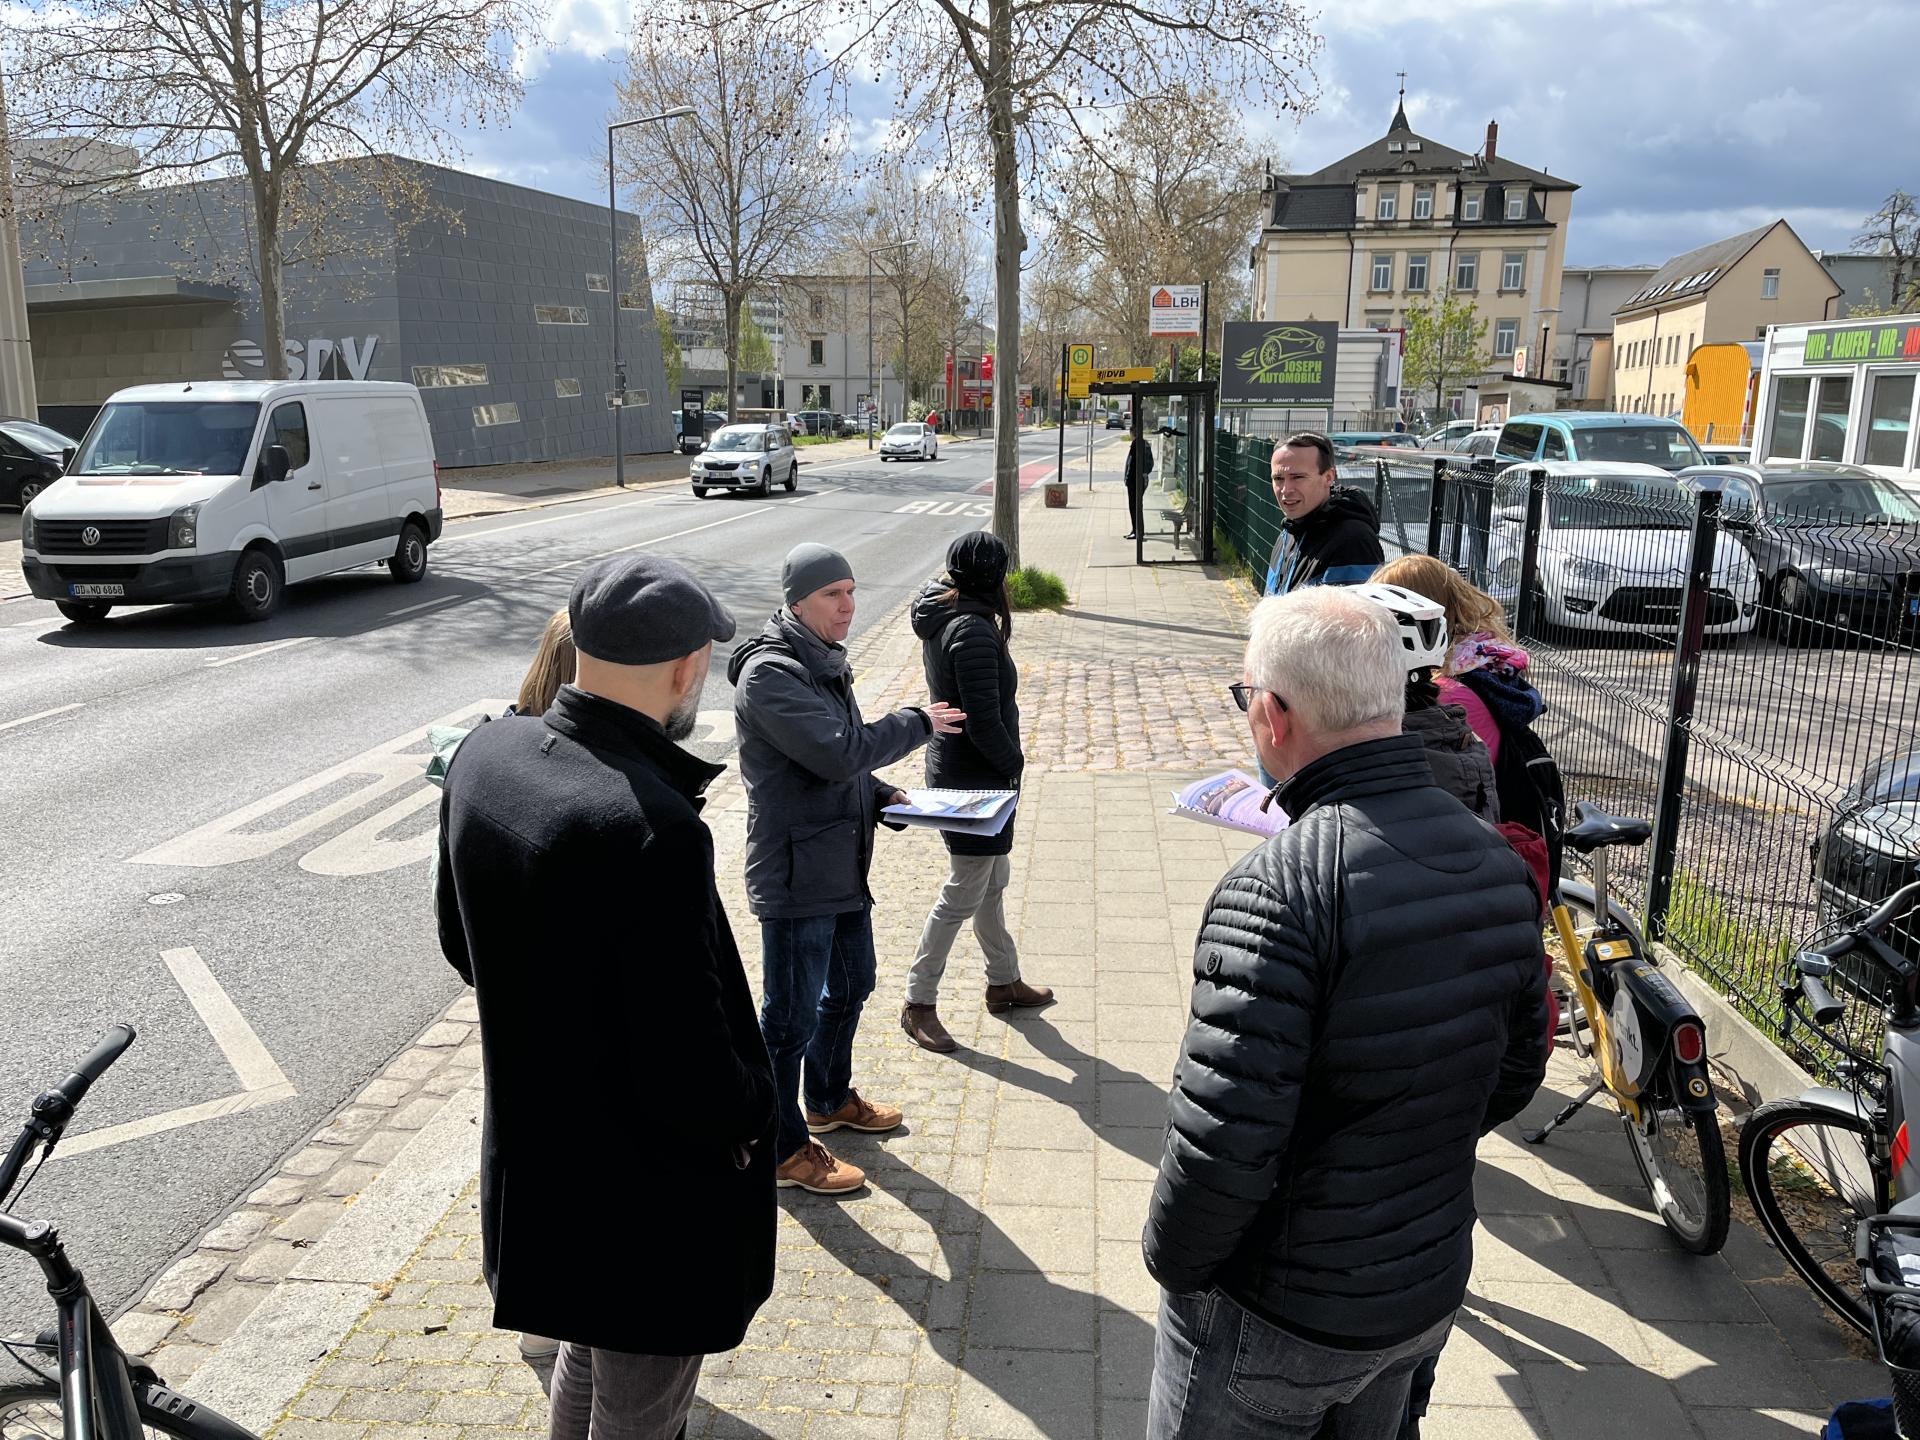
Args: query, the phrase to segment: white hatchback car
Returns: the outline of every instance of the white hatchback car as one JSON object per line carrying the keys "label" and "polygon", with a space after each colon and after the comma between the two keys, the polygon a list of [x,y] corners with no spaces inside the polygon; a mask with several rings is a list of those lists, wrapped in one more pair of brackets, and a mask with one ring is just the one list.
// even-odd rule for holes
{"label": "white hatchback car", "polygon": [[937,435],[927,424],[916,422],[901,422],[890,427],[882,439],[879,449],[880,460],[913,458],[923,460],[936,460],[938,452]]}
{"label": "white hatchback car", "polygon": [[690,481],[693,494],[700,499],[714,489],[746,489],[765,497],[776,482],[792,493],[797,483],[797,456],[787,426],[778,424],[733,424],[717,429],[704,452],[690,464]]}
{"label": "white hatchback car", "polygon": [[[1529,470],[1542,469],[1549,475],[1539,540],[1538,579],[1543,621],[1549,626],[1590,631],[1677,633],[1685,588],[1692,515],[1690,492],[1667,471],[1648,464],[1594,461],[1529,464],[1509,467],[1496,479],[1489,544],[1490,594],[1508,604],[1516,599],[1522,568]],[[1742,634],[1753,629],[1759,609],[1760,582],[1752,560],[1740,545],[1716,545],[1706,629],[1709,634]]]}

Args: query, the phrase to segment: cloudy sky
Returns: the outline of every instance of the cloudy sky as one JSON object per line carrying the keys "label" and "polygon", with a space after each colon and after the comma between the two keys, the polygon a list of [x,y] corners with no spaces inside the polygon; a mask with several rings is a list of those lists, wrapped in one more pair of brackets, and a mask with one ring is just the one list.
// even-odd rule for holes
{"label": "cloudy sky", "polygon": [[[1280,169],[1315,170],[1384,133],[1393,112],[1398,70],[1408,71],[1408,110],[1416,131],[1465,151],[1478,150],[1489,119],[1499,120],[1501,154],[1579,182],[1568,245],[1569,264],[1650,263],[1784,215],[1815,248],[1845,249],[1862,220],[1893,188],[1920,189],[1920,93],[1914,62],[1920,0],[1427,0],[1328,0],[1317,23],[1326,45],[1317,67],[1320,105],[1302,124],[1246,117]],[[469,137],[472,169],[586,199],[604,198],[604,131],[627,8],[618,0],[560,0],[551,19],[555,49],[536,63],[522,110],[510,129]]]}

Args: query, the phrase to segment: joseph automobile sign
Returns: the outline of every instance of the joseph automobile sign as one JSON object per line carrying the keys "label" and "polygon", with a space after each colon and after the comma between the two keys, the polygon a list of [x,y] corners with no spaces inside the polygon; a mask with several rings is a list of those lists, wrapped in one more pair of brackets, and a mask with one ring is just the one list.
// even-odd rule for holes
{"label": "joseph automobile sign", "polygon": [[1333,405],[1339,328],[1336,322],[1266,322],[1231,322],[1224,326],[1220,399],[1221,405],[1258,406],[1325,407]]}

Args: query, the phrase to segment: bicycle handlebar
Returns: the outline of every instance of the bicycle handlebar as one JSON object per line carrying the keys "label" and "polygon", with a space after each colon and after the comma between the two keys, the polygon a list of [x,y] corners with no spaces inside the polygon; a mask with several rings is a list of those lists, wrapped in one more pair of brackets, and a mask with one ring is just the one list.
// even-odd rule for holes
{"label": "bicycle handlebar", "polygon": [[1850,929],[1853,935],[1879,935],[1893,919],[1920,904],[1920,881],[1915,881],[1902,888],[1884,902],[1867,918]]}
{"label": "bicycle handlebar", "polygon": [[73,1072],[55,1088],[71,1106],[77,1106],[93,1084],[134,1042],[136,1033],[133,1027],[123,1022],[113,1026],[81,1061]]}
{"label": "bicycle handlebar", "polygon": [[1802,973],[1799,983],[1801,991],[1809,1002],[1813,1021],[1820,1026],[1830,1025],[1839,1020],[1844,1012],[1841,1003],[1834,997],[1821,978],[1815,975]]}

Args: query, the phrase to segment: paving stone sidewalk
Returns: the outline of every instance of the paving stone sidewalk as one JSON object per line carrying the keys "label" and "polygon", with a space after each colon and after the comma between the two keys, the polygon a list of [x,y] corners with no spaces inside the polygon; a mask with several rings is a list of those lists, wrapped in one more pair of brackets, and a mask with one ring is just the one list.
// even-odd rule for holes
{"label": "paving stone sidewalk", "polygon": [[[1169,791],[1184,776],[1245,754],[1222,684],[1236,675],[1245,601],[1234,587],[1194,569],[1139,571],[1124,562],[1119,486],[1105,483],[1065,511],[1025,510],[1026,558],[1062,573],[1075,601],[1061,616],[1018,616],[1014,638],[1034,765],[1018,824],[1009,910],[1028,978],[1059,991],[1054,1008],[1009,1020],[984,1014],[981,959],[969,935],[954,953],[941,1012],[963,1048],[943,1058],[913,1048],[896,1027],[906,964],[945,867],[935,835],[884,836],[874,876],[880,980],[859,1039],[855,1074],[865,1092],[906,1109],[903,1131],[843,1142],[873,1183],[845,1203],[781,1191],[777,1288],[740,1349],[707,1362],[691,1436],[1111,1440],[1142,1435],[1156,1293],[1140,1262],[1138,1240],[1162,1137],[1166,1087],[1184,1022],[1192,933],[1210,889],[1246,838],[1165,815]],[[1721,1257],[1684,1256],[1652,1215],[1618,1122],[1595,1108],[1535,1151],[1504,1130],[1483,1144],[1474,1280],[1441,1369],[1427,1440],[1676,1436],[1707,1440],[1811,1436],[1836,1400],[1883,1392],[1884,1379],[1742,1223]],[[323,1357],[273,1428],[285,1440],[513,1440],[544,1431],[541,1378],[491,1326],[470,1180]],[[306,1233],[325,1229],[434,1104],[470,1096],[477,1041],[460,1007],[438,1028],[212,1234],[120,1329],[161,1346],[156,1363],[173,1378],[235,1327],[232,1318]],[[869,631],[853,657],[866,703],[918,692],[918,650],[896,624]],[[745,796],[727,780],[710,805],[726,901],[750,953],[753,929],[739,887]],[[1560,1054],[1531,1120],[1579,1089],[1580,1065]]]}

